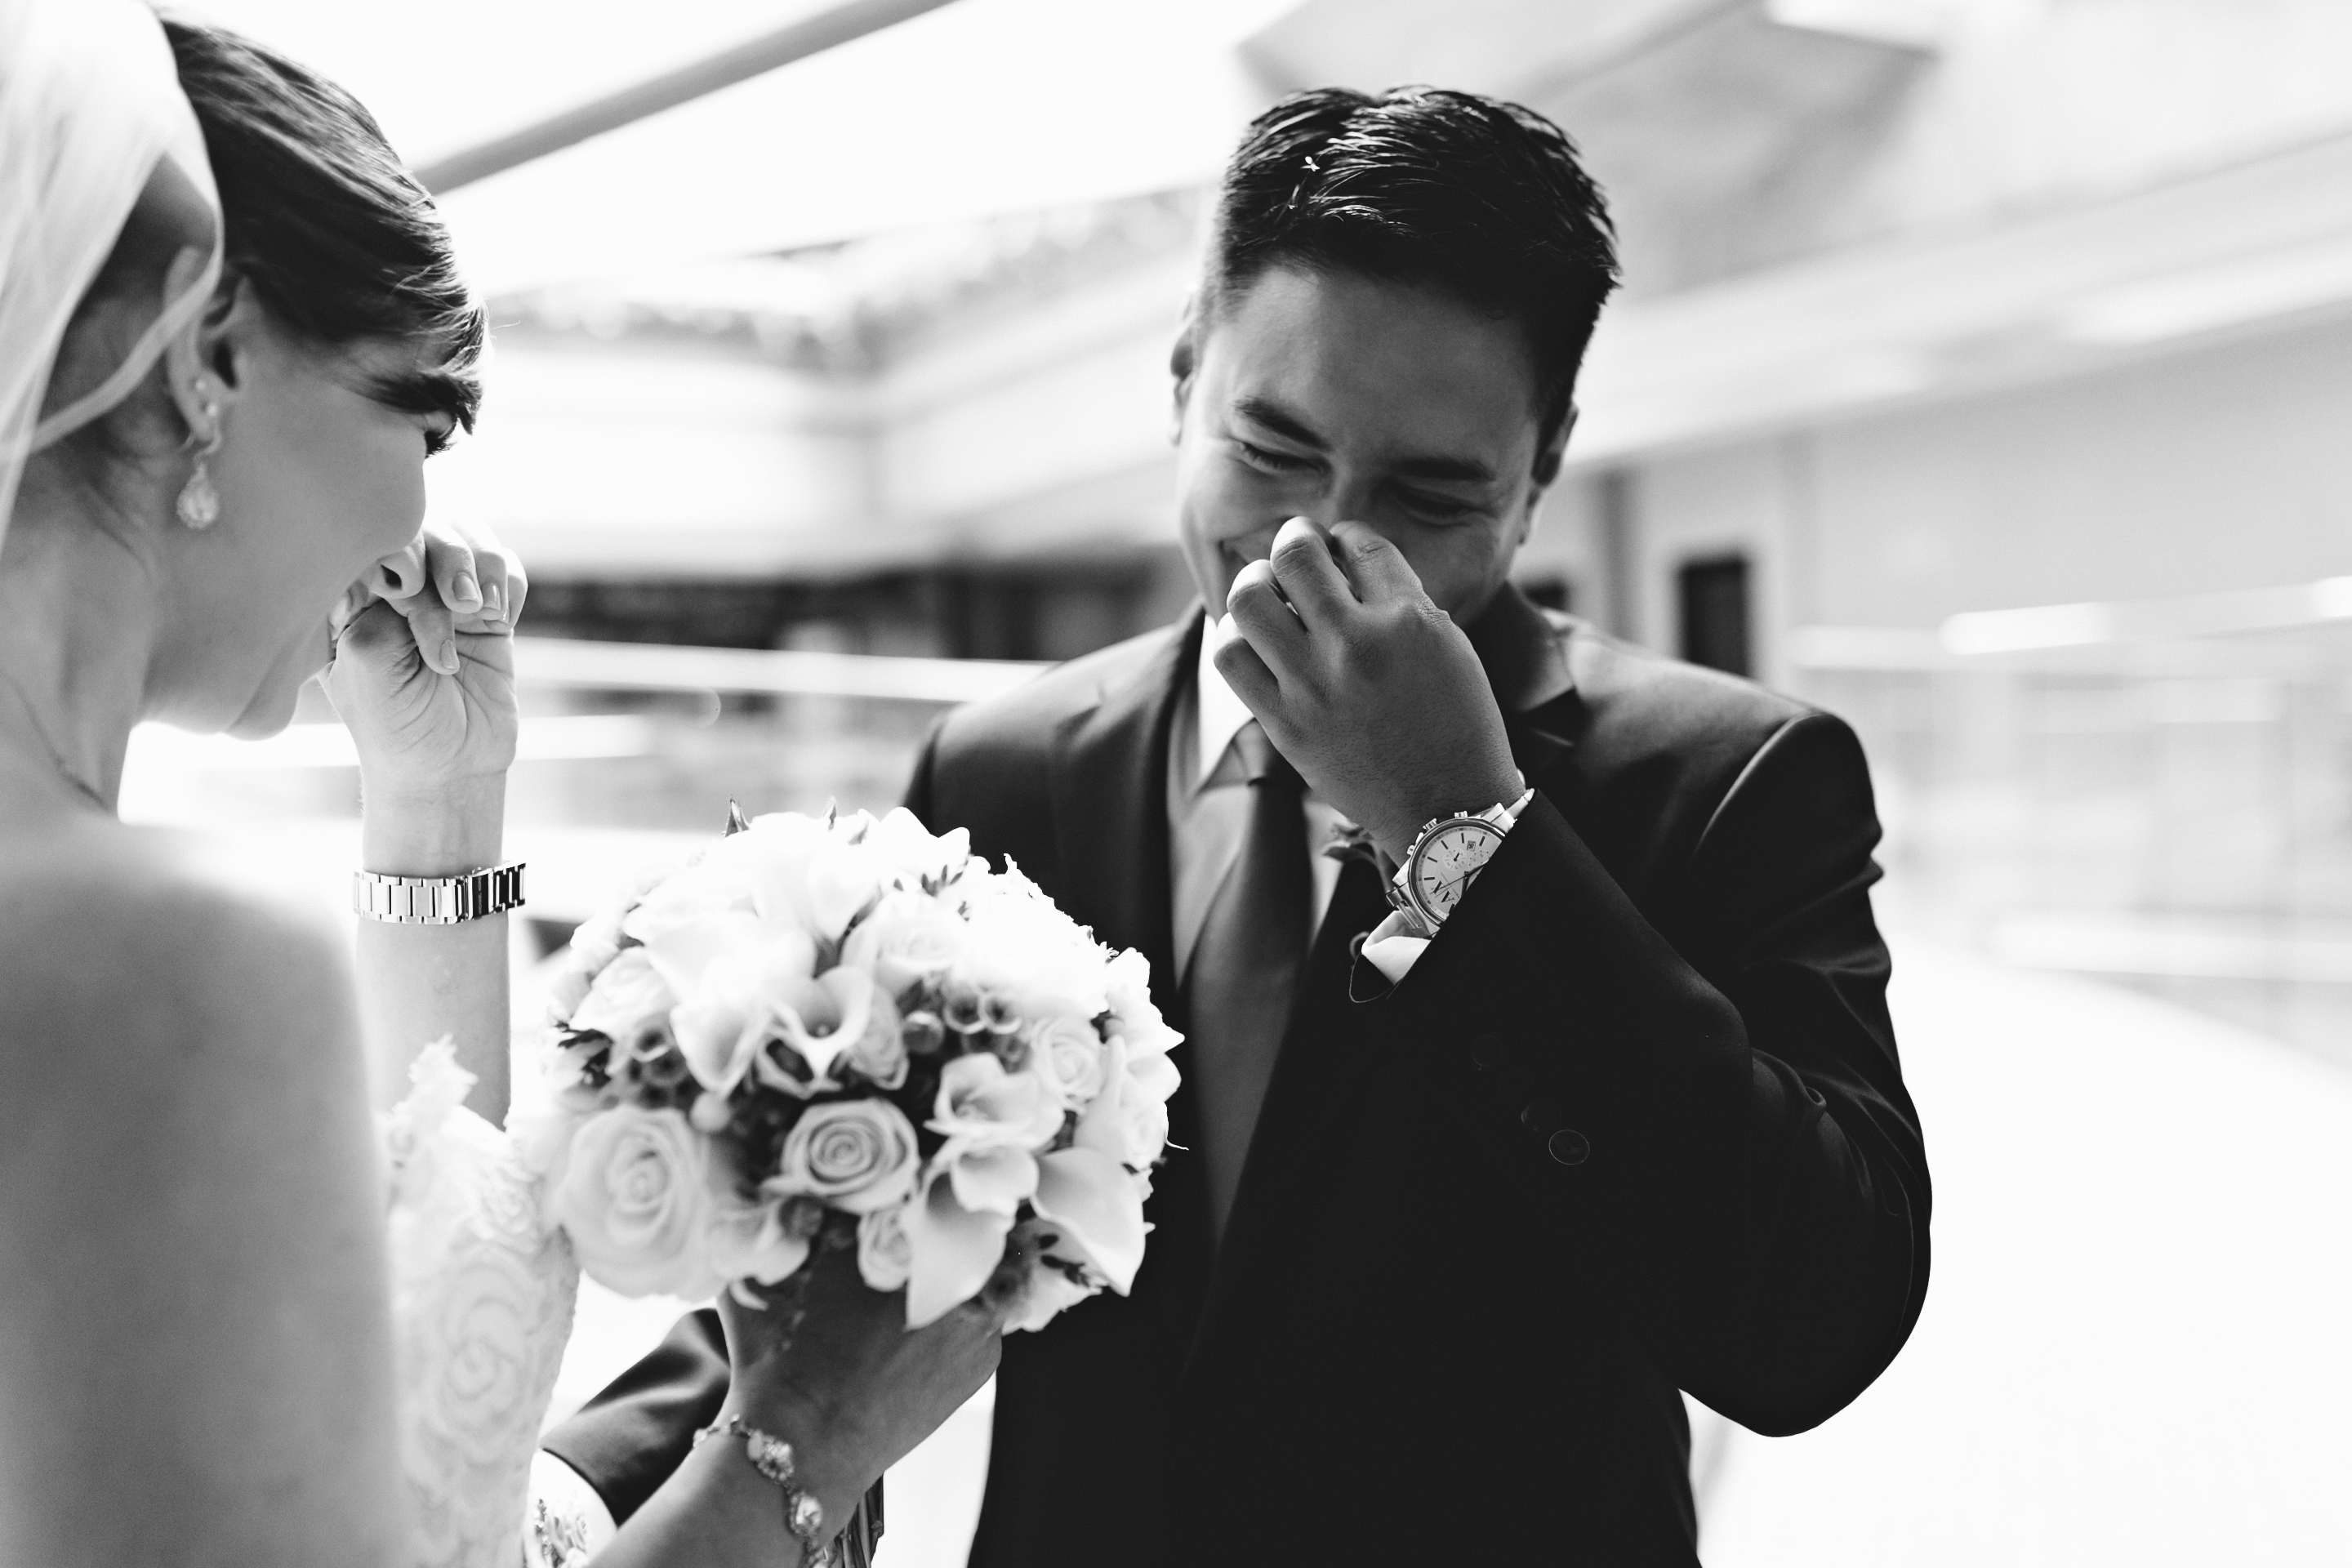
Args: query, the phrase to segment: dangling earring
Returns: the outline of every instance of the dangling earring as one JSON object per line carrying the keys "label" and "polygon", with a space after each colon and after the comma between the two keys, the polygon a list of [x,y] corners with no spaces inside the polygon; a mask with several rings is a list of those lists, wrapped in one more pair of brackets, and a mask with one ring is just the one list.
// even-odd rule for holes
{"label": "dangling earring", "polygon": [[[208,470],[208,459],[218,451],[223,440],[217,404],[206,403],[204,409],[205,421],[212,432],[198,449],[194,468],[178,497],[175,509],[179,521],[189,529],[199,531],[209,528],[217,521],[220,510],[219,497]],[[189,444],[194,447],[196,438],[192,430]]]}

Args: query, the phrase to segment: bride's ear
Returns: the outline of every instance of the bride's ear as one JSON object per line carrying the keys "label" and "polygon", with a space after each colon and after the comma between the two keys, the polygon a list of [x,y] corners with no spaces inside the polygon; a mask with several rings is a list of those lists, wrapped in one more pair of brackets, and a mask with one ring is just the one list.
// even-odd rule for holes
{"label": "bride's ear", "polygon": [[[234,274],[226,274],[197,317],[168,346],[164,357],[167,385],[193,445],[214,440],[222,418],[245,388],[252,333],[258,325],[258,303],[250,287]],[[190,247],[177,255],[166,277],[167,299],[194,286],[208,260],[202,252]]]}

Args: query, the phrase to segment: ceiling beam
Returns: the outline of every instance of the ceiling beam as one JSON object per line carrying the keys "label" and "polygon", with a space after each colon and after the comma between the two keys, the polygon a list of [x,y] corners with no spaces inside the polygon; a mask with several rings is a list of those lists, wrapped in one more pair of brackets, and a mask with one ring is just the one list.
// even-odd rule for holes
{"label": "ceiling beam", "polygon": [[699,60],[435,161],[414,172],[427,190],[439,195],[941,7],[950,0],[846,0]]}

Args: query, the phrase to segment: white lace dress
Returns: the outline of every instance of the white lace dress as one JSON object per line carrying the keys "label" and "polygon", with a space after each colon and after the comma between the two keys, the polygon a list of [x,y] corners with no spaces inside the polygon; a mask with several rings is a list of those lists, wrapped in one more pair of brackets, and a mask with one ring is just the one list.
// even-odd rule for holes
{"label": "white lace dress", "polygon": [[[401,1453],[417,1529],[413,1561],[422,1568],[513,1568],[525,1561],[526,1513],[541,1424],[572,1328],[578,1270],[568,1242],[543,1216],[541,1169],[528,1126],[510,1133],[493,1127],[461,1103],[473,1080],[442,1043],[427,1048],[414,1068],[411,1095],[384,1121],[384,1143],[391,1178],[390,1241]],[[566,1541],[553,1560],[585,1562],[585,1543]],[[545,1529],[531,1531],[531,1562],[550,1557]]]}

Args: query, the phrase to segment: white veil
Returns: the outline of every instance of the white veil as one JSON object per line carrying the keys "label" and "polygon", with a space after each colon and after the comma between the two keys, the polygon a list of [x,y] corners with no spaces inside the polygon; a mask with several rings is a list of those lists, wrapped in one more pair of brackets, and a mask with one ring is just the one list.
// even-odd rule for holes
{"label": "white veil", "polygon": [[[203,309],[219,275],[222,245],[218,201],[201,131],[178,81],[173,58],[155,14],[139,0],[0,0],[0,538],[4,538],[26,457],[113,408],[136,387],[172,339]],[[152,300],[156,313],[121,363],[86,386],[57,388],[58,405],[44,416],[57,353],[76,309],[133,216],[158,226],[163,260],[134,284]],[[166,300],[163,269],[175,252],[189,246],[206,251],[209,260],[194,285]]]}

